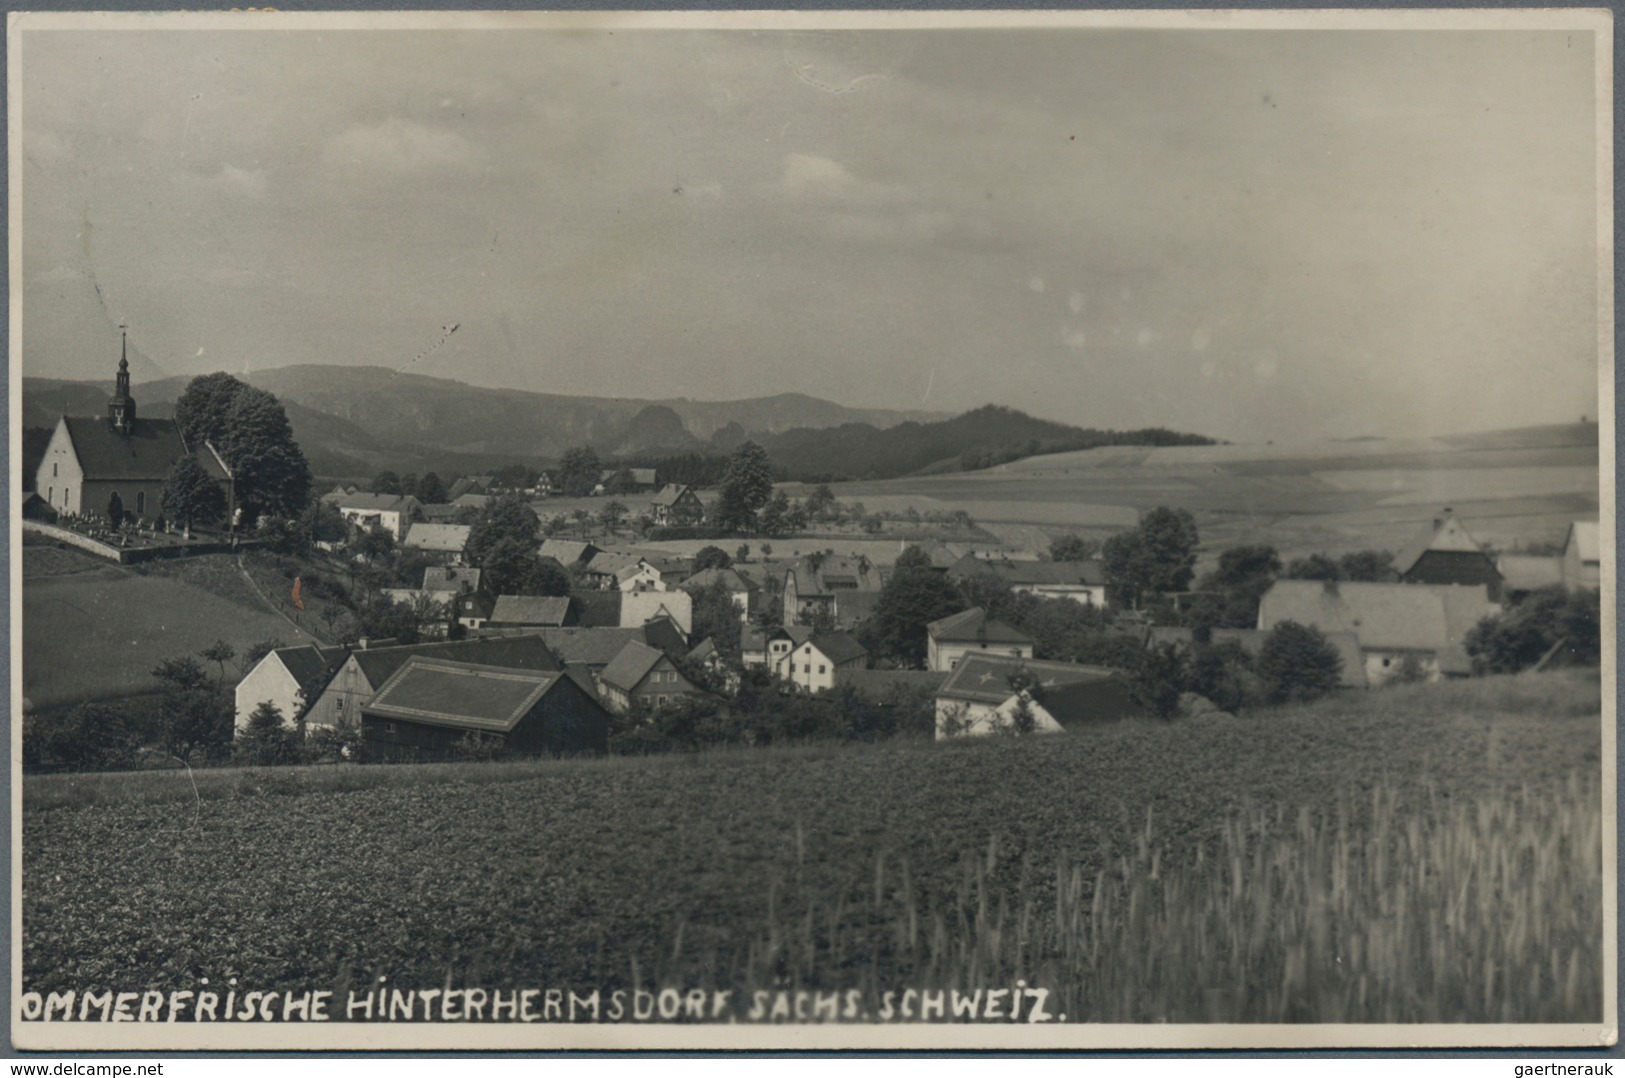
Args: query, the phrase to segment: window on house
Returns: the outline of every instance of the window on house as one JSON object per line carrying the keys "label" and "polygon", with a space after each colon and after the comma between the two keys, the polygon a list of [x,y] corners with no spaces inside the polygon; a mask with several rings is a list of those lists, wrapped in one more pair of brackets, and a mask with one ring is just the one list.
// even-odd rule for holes
{"label": "window on house", "polygon": [[660,695],[656,697],[656,703],[657,707],[662,707],[666,705],[668,701],[668,697],[664,695]]}
{"label": "window on house", "polygon": [[819,664],[818,669],[818,673],[822,674],[826,673],[826,668],[825,664]]}
{"label": "window on house", "polygon": [[344,697],[339,697],[335,699],[336,710],[340,713],[342,713],[344,709]]}
{"label": "window on house", "polygon": [[58,463],[53,462],[52,469],[52,478],[58,477]]}
{"label": "window on house", "polygon": [[797,671],[797,664],[792,661],[789,665],[790,673],[794,675]]}
{"label": "window on house", "polygon": [[1382,659],[1382,664],[1385,669],[1391,666],[1391,658],[1387,657]]}

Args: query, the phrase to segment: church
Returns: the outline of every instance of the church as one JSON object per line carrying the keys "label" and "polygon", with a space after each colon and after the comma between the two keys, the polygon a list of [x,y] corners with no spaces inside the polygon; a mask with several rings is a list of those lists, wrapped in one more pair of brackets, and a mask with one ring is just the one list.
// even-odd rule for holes
{"label": "church", "polygon": [[56,425],[36,475],[36,491],[55,515],[110,518],[116,513],[124,520],[154,522],[161,514],[162,490],[175,464],[184,456],[193,455],[209,476],[221,485],[229,506],[235,506],[233,474],[209,442],[196,450],[187,445],[175,420],[139,418],[130,389],[126,344],[121,350],[114,392],[107,404],[106,416],[62,416]]}

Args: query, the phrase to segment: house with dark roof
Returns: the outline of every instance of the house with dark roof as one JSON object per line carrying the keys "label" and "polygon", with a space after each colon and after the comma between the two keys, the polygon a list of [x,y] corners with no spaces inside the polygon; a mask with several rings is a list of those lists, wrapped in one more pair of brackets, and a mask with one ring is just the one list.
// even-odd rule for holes
{"label": "house with dark roof", "polygon": [[584,567],[595,557],[603,551],[595,545],[587,542],[549,538],[542,542],[538,553],[539,557],[551,557],[572,572]]}
{"label": "house with dark roof", "polygon": [[686,636],[693,631],[692,597],[684,591],[632,591],[621,593],[620,611],[621,617],[620,624],[624,627],[638,627],[660,618],[668,619]]}
{"label": "house with dark roof", "polygon": [[692,574],[682,581],[677,587],[693,596],[720,583],[740,613],[740,620],[747,623],[759,605],[760,589],[755,583],[732,568],[709,568]]}
{"label": "house with dark roof", "polygon": [[561,627],[569,623],[570,597],[550,597],[507,595],[501,595],[496,597],[490,616],[485,623],[485,628],[550,628]]}
{"label": "house with dark roof", "polygon": [[741,633],[741,660],[744,667],[766,667],[771,670],[776,670],[780,662],[796,647],[810,640],[815,632],[809,625],[793,624],[769,629],[764,629],[753,626],[744,626]]}
{"label": "house with dark roof", "polygon": [[977,607],[928,623],[926,627],[928,642],[927,668],[932,671],[952,671],[967,653],[989,652],[1013,658],[1028,659],[1033,658],[1035,642],[1031,636],[1002,621],[990,618],[982,608]]}
{"label": "house with dark roof", "polygon": [[656,526],[697,526],[703,524],[706,513],[704,503],[690,486],[669,483],[655,495],[650,504],[650,518]]}
{"label": "house with dark roof", "polygon": [[497,739],[504,754],[521,756],[601,754],[607,750],[610,717],[591,686],[577,673],[565,670],[544,671],[488,665],[416,655],[404,662],[360,709],[363,740],[362,756],[365,761],[430,761],[456,758],[459,744],[472,736]]}
{"label": "house with dark roof", "polygon": [[814,635],[788,652],[773,668],[777,678],[810,693],[819,693],[833,688],[842,674],[867,667],[869,658],[867,650],[849,633],[838,631]]}
{"label": "house with dark roof", "polygon": [[634,640],[627,643],[615,657],[598,673],[598,683],[606,704],[611,711],[623,714],[636,704],[651,708],[661,707],[682,697],[705,694],[705,690],[689,681],[670,657],[658,649]]}
{"label": "house with dark roof", "polygon": [[[602,470],[599,482],[595,488],[594,493],[600,494],[613,490],[618,494],[646,493],[657,488],[656,468],[611,468]],[[624,484],[623,489],[615,489],[614,480],[623,470],[628,473],[630,481]]]}
{"label": "house with dark roof", "polygon": [[1409,659],[1430,679],[1471,674],[1472,666],[1464,646],[1466,635],[1482,618],[1499,616],[1501,607],[1490,599],[1486,586],[1405,584],[1292,580],[1277,580],[1260,600],[1258,629],[1269,630],[1286,620],[1313,627],[1328,635],[1350,633],[1358,640],[1368,686],[1377,687],[1400,673]]}
{"label": "house with dark roof", "polygon": [[936,738],[985,735],[1020,726],[1024,710],[1034,733],[1060,733],[1074,727],[1115,720],[1140,712],[1127,681],[1119,671],[1106,667],[975,654],[968,654],[944,684],[936,697]]}
{"label": "house with dark roof", "polygon": [[136,401],[131,397],[127,355],[121,354],[113,394],[108,400],[106,416],[60,416],[36,472],[36,489],[53,513],[63,516],[88,516],[108,518],[117,513],[119,525],[130,518],[152,522],[161,516],[164,485],[177,462],[190,455],[222,489],[229,519],[235,514],[235,485],[232,471],[210,443],[188,447],[175,420],[137,417]]}
{"label": "house with dark roof", "polygon": [[1411,584],[1460,585],[1485,585],[1491,598],[1499,598],[1502,579],[1492,559],[1448,508],[1396,556],[1395,567],[1401,582]]}
{"label": "house with dark roof", "polygon": [[347,655],[348,649],[339,646],[330,648],[309,644],[300,646],[279,648],[269,651],[244,677],[235,688],[235,732],[239,737],[246,728],[249,717],[262,702],[269,702],[277,707],[289,727],[294,726],[304,707],[307,693],[312,696],[319,691],[331,669]]}
{"label": "house with dark roof", "polygon": [[448,501],[453,502],[464,494],[485,495],[489,493],[493,477],[489,475],[459,477],[453,481],[447,492]]}
{"label": "house with dark roof", "polygon": [[1102,561],[1095,560],[1053,561],[978,558],[968,554],[949,569],[949,577],[957,581],[986,576],[999,581],[1015,592],[1029,593],[1041,598],[1066,598],[1083,604],[1106,607],[1106,580]]}
{"label": "house with dark roof", "polygon": [[446,564],[455,565],[461,564],[472,526],[464,524],[419,522],[410,524],[401,545],[404,549],[417,551],[434,557]]}
{"label": "house with dark roof", "polygon": [[481,590],[475,590],[457,595],[453,601],[454,619],[466,628],[473,629],[482,629],[491,617],[495,606],[495,597]]}
{"label": "house with dark roof", "polygon": [[573,624],[583,627],[620,627],[622,594],[617,590],[600,590],[589,587],[574,589],[571,593]]}
{"label": "house with dark roof", "polygon": [[[863,592],[879,595],[889,574],[866,557],[825,554],[813,554],[796,559],[785,571],[783,601],[785,623],[815,624],[825,620],[838,625],[842,623],[839,611],[841,597]],[[852,616],[858,604],[848,604],[847,624],[862,619]],[[872,602],[866,609],[872,611]]]}
{"label": "house with dark roof", "polygon": [[1595,521],[1573,521],[1565,539],[1563,558],[1563,583],[1572,590],[1586,589],[1595,590],[1600,589],[1601,562],[1600,523]]}
{"label": "house with dark roof", "polygon": [[1502,579],[1502,599],[1514,603],[1520,601],[1531,592],[1545,588],[1565,586],[1565,559],[1561,556],[1548,556],[1521,554],[1502,554],[1496,558],[1496,568]]}
{"label": "house with dark roof", "polygon": [[539,634],[531,634],[407,645],[365,646],[352,650],[315,695],[306,714],[307,726],[338,726],[358,723],[361,709],[406,661],[415,655],[446,660],[542,672],[557,671],[562,667]]}

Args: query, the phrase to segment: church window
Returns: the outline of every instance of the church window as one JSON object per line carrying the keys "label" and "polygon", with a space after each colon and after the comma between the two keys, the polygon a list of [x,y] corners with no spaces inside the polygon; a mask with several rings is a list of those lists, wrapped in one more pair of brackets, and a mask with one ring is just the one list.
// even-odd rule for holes
{"label": "church window", "polygon": [[136,512],[138,516],[144,516],[146,511],[145,506],[145,491],[138,491],[136,501]]}
{"label": "church window", "polygon": [[53,478],[58,477],[58,463],[53,461],[52,468],[52,474]]}
{"label": "church window", "polygon": [[48,487],[48,493],[47,500],[48,504],[54,505],[54,487]]}

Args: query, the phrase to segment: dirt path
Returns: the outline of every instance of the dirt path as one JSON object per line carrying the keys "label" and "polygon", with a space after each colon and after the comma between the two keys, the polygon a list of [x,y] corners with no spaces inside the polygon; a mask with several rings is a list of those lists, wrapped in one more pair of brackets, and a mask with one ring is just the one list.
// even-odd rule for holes
{"label": "dirt path", "polygon": [[329,643],[326,638],[312,629],[302,625],[295,621],[264,593],[244,564],[242,553],[238,553],[235,560],[240,571],[251,589],[264,604],[295,629],[308,635],[324,646]]}

